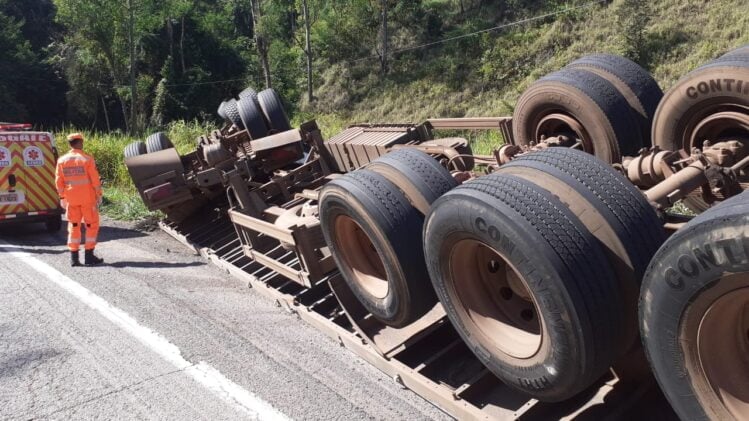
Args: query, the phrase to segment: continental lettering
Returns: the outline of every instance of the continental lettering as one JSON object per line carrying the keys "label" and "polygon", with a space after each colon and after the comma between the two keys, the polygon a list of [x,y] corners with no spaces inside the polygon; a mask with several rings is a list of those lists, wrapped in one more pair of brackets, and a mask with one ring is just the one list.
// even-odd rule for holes
{"label": "continental lettering", "polygon": [[478,231],[489,235],[490,238],[495,241],[499,241],[501,238],[501,234],[499,229],[492,225],[488,225],[484,219],[479,217],[475,221],[475,226]]}
{"label": "continental lettering", "polygon": [[697,248],[693,249],[693,253],[695,257],[704,269],[709,269],[712,264],[713,267],[717,266],[717,259],[715,254],[712,250],[712,247],[708,244],[704,246],[704,249]]}
{"label": "continental lettering", "polygon": [[684,282],[683,278],[679,275],[677,271],[670,267],[666,269],[664,278],[667,284],[672,288],[678,290],[684,290]]}
{"label": "continental lettering", "polygon": [[695,247],[679,255],[675,260],[675,264],[667,266],[664,270],[663,275],[664,280],[668,286],[676,290],[683,290],[688,280],[697,278],[703,273],[720,267],[744,264],[749,264],[749,237],[745,238],[734,238],[722,239],[710,244],[706,244]]}
{"label": "continental lettering", "polygon": [[744,95],[749,95],[749,81],[726,78],[720,79],[711,79],[707,81],[702,81],[686,88],[686,95],[690,98],[695,99],[702,95],[706,95],[712,93],[729,92],[733,92]]}

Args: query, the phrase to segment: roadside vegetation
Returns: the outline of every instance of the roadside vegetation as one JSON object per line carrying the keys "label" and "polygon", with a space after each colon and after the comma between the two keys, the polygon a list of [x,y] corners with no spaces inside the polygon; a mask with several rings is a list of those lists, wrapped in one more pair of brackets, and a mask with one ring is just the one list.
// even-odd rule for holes
{"label": "roadside vegetation", "polygon": [[[82,132],[86,138],[84,148],[86,152],[95,156],[100,175],[104,183],[104,199],[102,207],[102,212],[113,218],[125,220],[138,220],[150,215],[140,198],[135,188],[124,164],[123,150],[129,143],[140,139],[120,132],[103,133],[105,132],[81,130],[71,127],[65,127],[55,133],[60,154],[66,153],[69,148],[65,139],[68,134],[76,132]],[[195,121],[188,122],[182,121],[176,121],[167,125],[164,130],[173,142],[178,151],[183,154],[194,150],[196,140],[198,136],[215,129],[215,126]]]}
{"label": "roadside vegetation", "polygon": [[[511,115],[517,96],[534,81],[584,54],[607,52],[628,56],[649,70],[665,90],[687,72],[726,51],[749,42],[749,17],[744,0],[415,0],[254,0],[248,1],[124,0],[0,0],[0,41],[5,59],[0,62],[0,121],[28,121],[54,130],[62,140],[65,134],[86,126],[87,149],[96,156],[107,186],[105,212],[120,218],[138,218],[145,214],[122,163],[122,147],[155,131],[164,129],[182,152],[190,151],[197,136],[220,125],[215,109],[221,100],[235,95],[246,86],[275,88],[282,95],[294,123],[316,118],[327,137],[356,122],[417,122],[429,117]],[[486,153],[503,140],[495,134],[465,133],[472,140],[475,153]]]}

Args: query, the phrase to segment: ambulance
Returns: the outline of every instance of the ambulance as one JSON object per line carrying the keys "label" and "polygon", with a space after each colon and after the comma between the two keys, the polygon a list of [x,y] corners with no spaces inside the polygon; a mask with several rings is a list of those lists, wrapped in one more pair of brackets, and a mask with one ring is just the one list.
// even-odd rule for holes
{"label": "ambulance", "polygon": [[37,222],[45,224],[48,232],[56,232],[61,229],[63,212],[60,206],[55,184],[55,169],[58,155],[54,137],[51,133],[31,131],[31,124],[20,124],[0,123],[0,225]]}

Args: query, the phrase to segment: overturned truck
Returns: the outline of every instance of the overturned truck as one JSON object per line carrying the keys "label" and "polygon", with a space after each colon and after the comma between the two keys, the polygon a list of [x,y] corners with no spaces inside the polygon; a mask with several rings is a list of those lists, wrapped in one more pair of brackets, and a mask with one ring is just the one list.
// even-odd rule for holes
{"label": "overturned truck", "polygon": [[[146,205],[167,215],[161,228],[326,332],[398,381],[459,419],[545,419],[613,414],[623,417],[647,407],[647,398],[652,372],[675,412],[683,419],[749,419],[749,193],[742,194],[749,184],[749,52],[745,47],[730,52],[682,77],[665,95],[647,71],[621,56],[588,55],[537,81],[520,96],[513,117],[432,119],[420,124],[366,124],[353,126],[325,141],[314,120],[292,129],[277,93],[249,89],[218,107],[226,126],[198,139],[195,152],[180,156],[162,132],[125,148],[126,165]],[[474,154],[465,138],[439,136],[467,130],[498,130],[505,142],[488,155]],[[671,212],[677,202],[690,209],[696,218]]]}

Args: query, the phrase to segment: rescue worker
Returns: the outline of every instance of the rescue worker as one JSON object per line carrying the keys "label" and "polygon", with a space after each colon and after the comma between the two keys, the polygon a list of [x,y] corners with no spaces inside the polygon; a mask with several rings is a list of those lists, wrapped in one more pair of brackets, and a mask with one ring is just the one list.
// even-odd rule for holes
{"label": "rescue worker", "polygon": [[93,157],[83,152],[84,137],[79,133],[74,133],[67,137],[71,150],[58,159],[56,170],[56,184],[62,207],[66,210],[68,222],[68,244],[71,266],[81,266],[79,251],[82,240],[82,224],[85,223],[84,264],[88,266],[102,263],[103,259],[98,258],[94,254],[99,228],[99,218],[98,207],[101,202],[102,194],[100,177]]}

